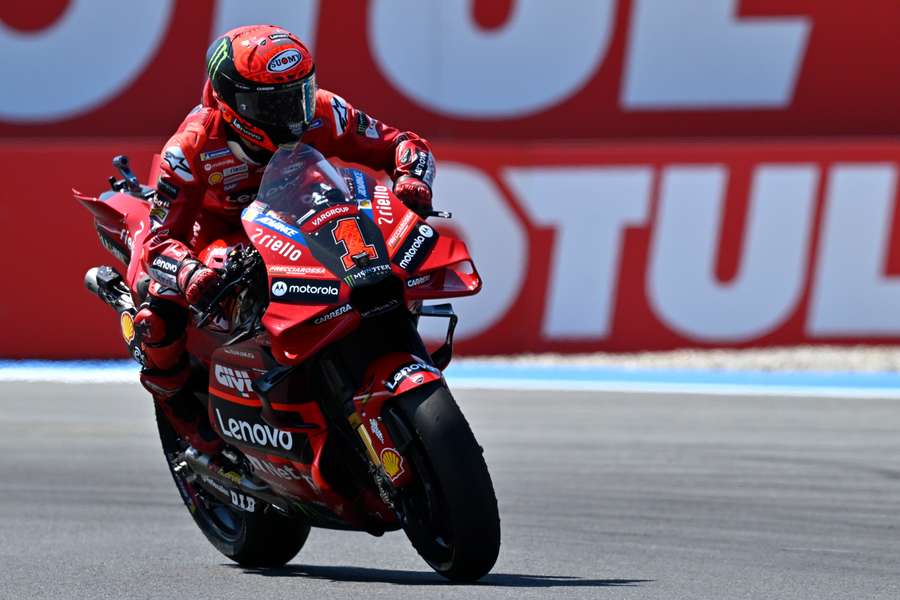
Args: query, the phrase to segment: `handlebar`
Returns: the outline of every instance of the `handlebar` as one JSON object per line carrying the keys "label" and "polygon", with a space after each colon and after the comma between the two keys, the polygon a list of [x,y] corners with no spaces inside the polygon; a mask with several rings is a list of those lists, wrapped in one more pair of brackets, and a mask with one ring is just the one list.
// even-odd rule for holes
{"label": "handlebar", "polygon": [[257,268],[262,262],[260,255],[252,246],[248,248],[235,248],[228,256],[222,276],[222,284],[216,292],[209,300],[204,307],[191,307],[198,328],[202,328],[214,317],[220,314],[220,303],[235,289],[250,282]]}

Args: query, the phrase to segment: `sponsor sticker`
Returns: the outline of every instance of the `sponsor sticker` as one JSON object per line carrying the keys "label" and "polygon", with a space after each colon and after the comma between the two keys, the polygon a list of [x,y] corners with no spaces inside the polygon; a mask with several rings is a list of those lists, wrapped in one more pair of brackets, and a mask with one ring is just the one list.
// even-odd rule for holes
{"label": "sponsor sticker", "polygon": [[389,380],[385,382],[385,388],[391,391],[395,391],[406,379],[421,374],[421,378],[417,378],[413,380],[416,384],[424,382],[424,373],[431,373],[442,377],[441,371],[435,367],[419,362],[413,362],[405,365],[393,373]]}
{"label": "sponsor sticker", "polygon": [[260,134],[252,130],[248,124],[244,123],[238,118],[233,118],[231,123],[235,128],[237,130],[248,137],[258,142],[262,142],[264,138]]}
{"label": "sponsor sticker", "polygon": [[311,477],[302,473],[298,473],[292,465],[288,464],[275,464],[267,460],[265,460],[249,455],[244,456],[249,462],[254,471],[268,474],[289,481],[306,481],[311,482]]}
{"label": "sponsor sticker", "polygon": [[251,193],[244,193],[236,195],[234,194],[230,194],[225,197],[225,201],[231,204],[235,204],[242,205],[247,204],[255,200],[257,195],[256,191]]}
{"label": "sponsor sticker", "polygon": [[406,281],[406,286],[409,288],[417,287],[426,284],[430,282],[432,278],[432,274],[427,274],[422,276],[411,278]]}
{"label": "sponsor sticker", "polygon": [[376,222],[378,225],[394,223],[393,204],[390,199],[389,189],[386,186],[376,185],[374,191],[374,197],[375,199],[374,208],[376,215]]}
{"label": "sponsor sticker", "polygon": [[227,158],[229,159],[219,160],[212,162],[207,163],[203,165],[204,170],[208,172],[221,167],[229,165],[233,165],[236,160],[232,158]]}
{"label": "sponsor sticker", "polygon": [[151,262],[150,269],[150,274],[152,278],[165,286],[173,288],[177,287],[177,282],[176,278],[179,262],[174,259],[159,255]]}
{"label": "sponsor sticker", "polygon": [[354,287],[359,281],[371,278],[377,275],[390,273],[391,269],[390,265],[384,264],[380,265],[373,265],[362,269],[352,274],[346,276],[342,279],[351,287]]}
{"label": "sponsor sticker", "polygon": [[221,173],[226,177],[240,173],[246,173],[249,169],[249,165],[245,164],[238,165],[226,168]]}
{"label": "sponsor sticker", "polygon": [[224,183],[227,185],[236,183],[249,177],[249,172],[244,172],[229,176],[224,179]]}
{"label": "sponsor sticker", "polygon": [[332,311],[314,319],[313,323],[316,325],[323,324],[351,311],[353,307],[349,304],[345,304],[340,307]]}
{"label": "sponsor sticker", "polygon": [[155,223],[153,229],[155,230],[157,225],[161,225],[165,220],[168,215],[168,209],[162,206],[153,206],[149,214],[150,219]]}
{"label": "sponsor sticker", "polygon": [[223,181],[223,173],[218,171],[210,174],[208,180],[209,185],[217,185]]}
{"label": "sponsor sticker", "polygon": [[258,248],[265,248],[293,262],[300,260],[302,253],[300,247],[292,241],[285,240],[275,235],[268,233],[263,229],[258,226],[250,236],[251,242]]}
{"label": "sponsor sticker", "polygon": [[[279,451],[291,451],[294,446],[294,438],[292,434],[270,426],[256,416],[250,416],[250,411],[244,416],[236,413],[232,416],[227,412],[223,415],[223,409],[217,406],[215,412],[216,422],[223,436],[227,439],[245,444],[258,446]],[[237,406],[229,406],[229,410],[238,410]]]}
{"label": "sponsor sticker", "polygon": [[334,95],[332,99],[331,104],[334,121],[336,136],[340,136],[345,133],[348,123],[348,111],[346,103],[340,96]]}
{"label": "sponsor sticker", "polygon": [[397,226],[390,235],[387,241],[388,248],[392,251],[399,245],[402,239],[404,239],[417,219],[416,214],[411,211],[407,211]]}
{"label": "sponsor sticker", "polygon": [[400,300],[396,299],[392,299],[382,304],[372,307],[360,312],[360,316],[363,318],[367,318],[376,315],[390,311],[400,306]]}
{"label": "sponsor sticker", "polygon": [[292,48],[283,51],[275,55],[267,64],[267,71],[275,73],[280,73],[294,68],[300,65],[302,61],[302,55],[299,50]]}
{"label": "sponsor sticker", "polygon": [[290,278],[272,278],[271,293],[274,301],[291,304],[308,304],[312,305],[323,304],[332,304],[336,302],[340,292],[340,282],[333,280]]}
{"label": "sponsor sticker", "polygon": [[230,496],[232,504],[237,508],[246,512],[254,512],[256,507],[256,500],[253,498],[232,490],[230,490]]}
{"label": "sponsor sticker", "polygon": [[330,207],[313,215],[303,226],[304,231],[309,233],[318,229],[329,222],[339,217],[346,216],[358,213],[358,207],[354,205],[349,205],[345,204]]}
{"label": "sponsor sticker", "polygon": [[229,148],[225,147],[218,149],[201,153],[200,156],[201,161],[207,161],[222,157],[229,156],[232,154]]}
{"label": "sponsor sticker", "polygon": [[272,274],[299,275],[319,275],[323,276],[328,274],[328,272],[323,266],[304,266],[282,265],[274,265],[268,267],[268,272]]}
{"label": "sponsor sticker", "polygon": [[371,417],[369,420],[370,429],[373,435],[378,439],[381,444],[384,444],[385,440],[383,433],[381,430],[377,419]]}
{"label": "sponsor sticker", "polygon": [[134,322],[131,314],[127,312],[122,312],[120,318],[120,324],[122,335],[126,342],[130,344],[135,339],[135,331]]}
{"label": "sponsor sticker", "polygon": [[173,174],[184,182],[193,182],[194,178],[188,162],[180,146],[175,145],[165,148],[163,154],[163,159],[169,167]]}
{"label": "sponsor sticker", "polygon": [[350,169],[354,191],[354,196],[357,200],[361,199],[368,200],[370,198],[366,181],[365,176],[362,172],[356,169]]}
{"label": "sponsor sticker", "polygon": [[372,139],[379,139],[380,136],[377,130],[377,120],[369,116],[365,113],[361,111],[358,111],[358,118],[356,132],[359,135]]}
{"label": "sponsor sticker", "polygon": [[214,374],[217,382],[224,387],[236,391],[243,397],[248,397],[252,391],[250,375],[248,371],[244,370],[238,370],[222,365],[215,365],[214,370]]}
{"label": "sponsor sticker", "polygon": [[255,353],[243,350],[227,347],[223,347],[223,351],[227,354],[239,357],[245,359],[249,360],[253,360],[257,358],[257,356]]}
{"label": "sponsor sticker", "polygon": [[387,476],[394,482],[401,475],[404,473],[404,462],[402,456],[394,448],[385,448],[380,452],[380,457],[382,465]]}
{"label": "sponsor sticker", "polygon": [[438,236],[436,231],[431,227],[424,223],[420,223],[406,239],[401,245],[393,259],[393,262],[403,269],[409,272],[414,272],[424,260],[434,246]]}
{"label": "sponsor sticker", "polygon": [[281,220],[265,215],[256,218],[254,222],[265,226],[290,238],[294,238],[300,235],[300,231],[286,224]]}

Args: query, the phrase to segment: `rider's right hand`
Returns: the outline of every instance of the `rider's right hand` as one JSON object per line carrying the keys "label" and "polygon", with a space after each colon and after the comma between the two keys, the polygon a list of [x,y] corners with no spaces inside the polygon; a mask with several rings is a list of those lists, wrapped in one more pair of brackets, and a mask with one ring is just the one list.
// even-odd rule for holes
{"label": "rider's right hand", "polygon": [[193,306],[206,309],[211,299],[221,286],[222,282],[217,273],[195,260],[187,260],[182,262],[177,275],[178,285],[188,303]]}

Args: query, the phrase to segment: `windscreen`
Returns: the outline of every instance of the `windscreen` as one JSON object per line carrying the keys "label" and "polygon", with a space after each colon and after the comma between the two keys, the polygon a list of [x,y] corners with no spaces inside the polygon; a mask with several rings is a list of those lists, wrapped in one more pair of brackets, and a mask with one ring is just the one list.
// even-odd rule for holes
{"label": "windscreen", "polygon": [[291,146],[282,146],[273,156],[266,167],[257,197],[257,202],[263,204],[267,215],[278,219],[290,225],[298,226],[318,211],[329,205],[350,203],[357,204],[350,197],[350,193],[345,180],[335,168],[316,149],[304,144],[296,144]]}

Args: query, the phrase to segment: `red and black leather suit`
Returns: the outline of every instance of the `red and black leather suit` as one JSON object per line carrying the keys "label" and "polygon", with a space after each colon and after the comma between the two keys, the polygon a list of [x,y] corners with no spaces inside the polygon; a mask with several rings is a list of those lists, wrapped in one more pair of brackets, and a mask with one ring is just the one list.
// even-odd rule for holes
{"label": "red and black leather suit", "polygon": [[[177,393],[183,387],[188,375],[185,352],[187,303],[177,275],[184,261],[193,260],[194,252],[228,232],[241,231],[240,212],[254,199],[267,161],[271,154],[248,148],[225,121],[215,102],[209,80],[203,90],[202,103],[190,112],[163,149],[160,176],[157,182],[158,197],[152,214],[153,230],[141,249],[143,267],[151,278],[147,301],[134,320],[143,336],[146,361],[141,380],[158,402]],[[327,157],[335,157],[386,172],[395,179],[405,175],[424,181],[430,186],[434,171],[431,149],[427,141],[411,132],[403,132],[365,114],[334,93],[321,89],[316,93],[315,114],[300,141],[314,147]]]}

